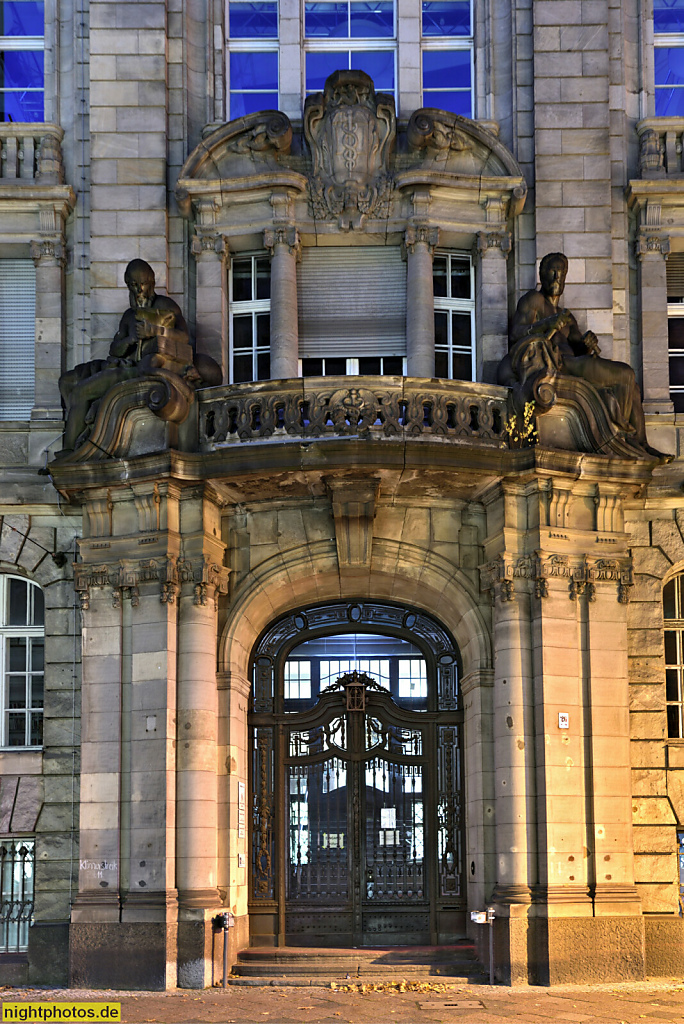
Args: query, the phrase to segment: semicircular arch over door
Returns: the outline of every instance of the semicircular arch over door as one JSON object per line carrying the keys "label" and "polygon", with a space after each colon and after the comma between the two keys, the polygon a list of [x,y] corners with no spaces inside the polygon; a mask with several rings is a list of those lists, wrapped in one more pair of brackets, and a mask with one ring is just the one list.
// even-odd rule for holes
{"label": "semicircular arch over door", "polygon": [[252,944],[329,945],[448,944],[465,935],[465,896],[463,866],[463,784],[460,746],[462,722],[458,683],[461,656],[450,634],[431,617],[403,605],[365,601],[310,606],[280,619],[261,635],[252,655],[253,679],[250,713],[252,835],[251,840],[250,932]]}

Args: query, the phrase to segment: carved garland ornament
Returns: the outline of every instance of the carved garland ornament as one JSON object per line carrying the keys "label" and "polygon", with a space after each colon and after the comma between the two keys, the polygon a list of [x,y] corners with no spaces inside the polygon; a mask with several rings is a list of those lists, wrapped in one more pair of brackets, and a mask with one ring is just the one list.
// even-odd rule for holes
{"label": "carved garland ornament", "polygon": [[121,562],[117,565],[105,564],[94,566],[77,563],[74,568],[74,585],[83,611],[90,607],[90,589],[112,587],[112,607],[119,608],[122,598],[130,600],[133,608],[139,605],[139,588],[142,583],[158,582],[160,602],[164,604],[174,604],[181,583],[194,583],[194,605],[206,605],[212,593],[216,601],[219,593],[227,593],[230,569],[204,560],[194,563],[187,560],[163,559],[149,559],[136,562]]}
{"label": "carved garland ornament", "polygon": [[535,596],[540,599],[548,596],[548,579],[561,578],[568,581],[568,595],[570,600],[575,600],[585,595],[589,601],[595,600],[597,582],[612,582],[616,584],[618,602],[622,604],[628,603],[633,580],[631,562],[627,559],[590,558],[572,559],[565,555],[553,554],[548,556],[531,555],[512,560],[500,557],[480,567],[481,589],[490,592],[494,601],[497,587],[499,600],[510,601],[515,597],[515,579],[527,579],[534,582]]}

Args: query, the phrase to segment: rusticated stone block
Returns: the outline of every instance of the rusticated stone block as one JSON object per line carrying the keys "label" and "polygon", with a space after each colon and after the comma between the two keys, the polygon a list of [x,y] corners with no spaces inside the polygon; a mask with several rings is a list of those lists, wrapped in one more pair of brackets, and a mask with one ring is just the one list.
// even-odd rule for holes
{"label": "rusticated stone block", "polygon": [[674,811],[680,824],[684,821],[684,771],[672,770],[667,772],[667,792]]}
{"label": "rusticated stone block", "polygon": [[684,541],[678,526],[674,519],[661,520],[653,519],[651,526],[653,544],[659,546],[673,564],[684,560]]}
{"label": "rusticated stone block", "polygon": [[664,687],[659,683],[654,684],[630,684],[629,691],[630,711],[652,712],[657,711],[662,712],[665,708],[665,694]]}
{"label": "rusticated stone block", "polygon": [[673,852],[662,854],[641,854],[635,855],[634,861],[635,881],[647,883],[670,883],[677,878],[677,855]]}
{"label": "rusticated stone block", "polygon": [[635,853],[676,853],[676,840],[674,830],[669,826],[634,826],[632,831],[633,841],[633,848]]}
{"label": "rusticated stone block", "polygon": [[662,742],[651,740],[633,740],[630,743],[630,760],[633,768],[648,767],[665,767],[666,761],[665,748]]}
{"label": "rusticated stone block", "polygon": [[636,796],[667,796],[666,773],[664,769],[633,769],[631,774],[632,776],[632,793]]}
{"label": "rusticated stone block", "polygon": [[676,818],[669,800],[664,797],[634,797],[632,801],[633,825],[644,825],[651,824],[655,825],[676,824]]}
{"label": "rusticated stone block", "polygon": [[657,913],[673,914],[678,912],[678,883],[670,883],[638,883],[638,889],[642,904],[644,914]]}

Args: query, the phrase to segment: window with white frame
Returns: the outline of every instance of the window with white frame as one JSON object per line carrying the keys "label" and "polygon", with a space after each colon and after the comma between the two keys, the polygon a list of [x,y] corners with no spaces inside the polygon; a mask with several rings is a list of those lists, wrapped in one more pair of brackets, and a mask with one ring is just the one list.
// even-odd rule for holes
{"label": "window with white frame", "polygon": [[467,117],[473,117],[472,91],[473,71],[473,37],[471,0],[422,0],[422,85],[424,106],[445,110]]}
{"label": "window with white frame", "polygon": [[669,738],[684,738],[684,573],[668,581],[663,588],[663,608],[666,689],[667,733]]}
{"label": "window with white frame", "polygon": [[278,19],[278,2],[251,0],[229,0],[227,21],[230,52],[228,59],[228,118],[233,119],[266,109],[278,109],[279,76]]}
{"label": "window with white frame", "polygon": [[433,276],[435,319],[435,375],[446,379],[475,380],[476,369],[474,337],[474,275],[471,257],[465,254],[436,252],[433,262]]}
{"label": "window with white frame", "polygon": [[0,881],[2,889],[2,901],[0,905],[0,953],[14,953],[27,951],[29,928],[34,906],[34,874],[35,842],[33,838],[7,838],[0,838]]}
{"label": "window with white frame", "polygon": [[423,105],[446,110],[468,117],[473,116],[473,16],[471,0],[407,0],[402,11],[408,22],[416,21],[419,36],[400,42],[397,26],[397,5],[395,0],[304,0],[297,17],[273,0],[228,0],[227,15],[229,119],[278,106],[280,74],[289,72],[292,46],[279,43],[295,39],[301,48],[302,97],[323,89],[327,77],[337,70],[362,70],[372,77],[377,91],[394,95],[399,110],[398,67],[420,67]]}
{"label": "window with white frame", "polygon": [[392,0],[305,0],[304,9],[305,69],[305,93],[322,90],[328,76],[337,70],[362,70],[372,78],[377,91],[395,95],[397,38],[395,19],[395,4]]}
{"label": "window with white frame", "polygon": [[42,122],[44,118],[44,3],[33,0],[0,0],[0,122]]}
{"label": "window with white frame", "polygon": [[34,403],[35,379],[35,268],[32,260],[20,259],[0,259],[0,420],[29,420]]}
{"label": "window with white frame", "polygon": [[231,261],[230,278],[230,362],[232,383],[270,379],[270,260],[266,253],[236,257]]}
{"label": "window with white frame", "polygon": [[654,0],[654,18],[655,46],[654,61],[655,83],[655,116],[684,116],[684,0]]}
{"label": "window with white frame", "polygon": [[44,639],[44,602],[41,587],[24,578],[2,574],[0,578],[0,639],[3,674],[2,692],[3,698],[2,733],[0,747],[24,747],[41,746],[43,741]]}
{"label": "window with white frame", "polygon": [[676,413],[684,412],[684,253],[671,253],[666,265],[668,314],[668,344],[669,366],[670,396]]}

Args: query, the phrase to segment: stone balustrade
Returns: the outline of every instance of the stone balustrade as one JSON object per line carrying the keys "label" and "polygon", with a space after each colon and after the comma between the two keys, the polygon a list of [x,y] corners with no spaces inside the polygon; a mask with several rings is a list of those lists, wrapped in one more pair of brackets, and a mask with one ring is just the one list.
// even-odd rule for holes
{"label": "stone balustrade", "polygon": [[60,127],[54,124],[4,123],[0,127],[0,179],[3,184],[12,181],[29,181],[41,184],[60,184],[64,181],[62,161],[61,143],[64,133]]}
{"label": "stone balustrade", "polygon": [[419,378],[383,377],[311,377],[248,383],[209,389],[199,393],[200,413],[200,444],[204,451],[256,440],[283,441],[290,437],[319,438],[349,435],[378,439],[385,437],[434,437],[443,440],[467,440],[493,447],[501,446],[506,418],[507,389],[487,384]]}
{"label": "stone balustrade", "polygon": [[636,128],[640,143],[640,177],[645,178],[684,178],[684,158],[683,154],[684,134],[684,117],[654,117],[644,119],[637,124]]}

